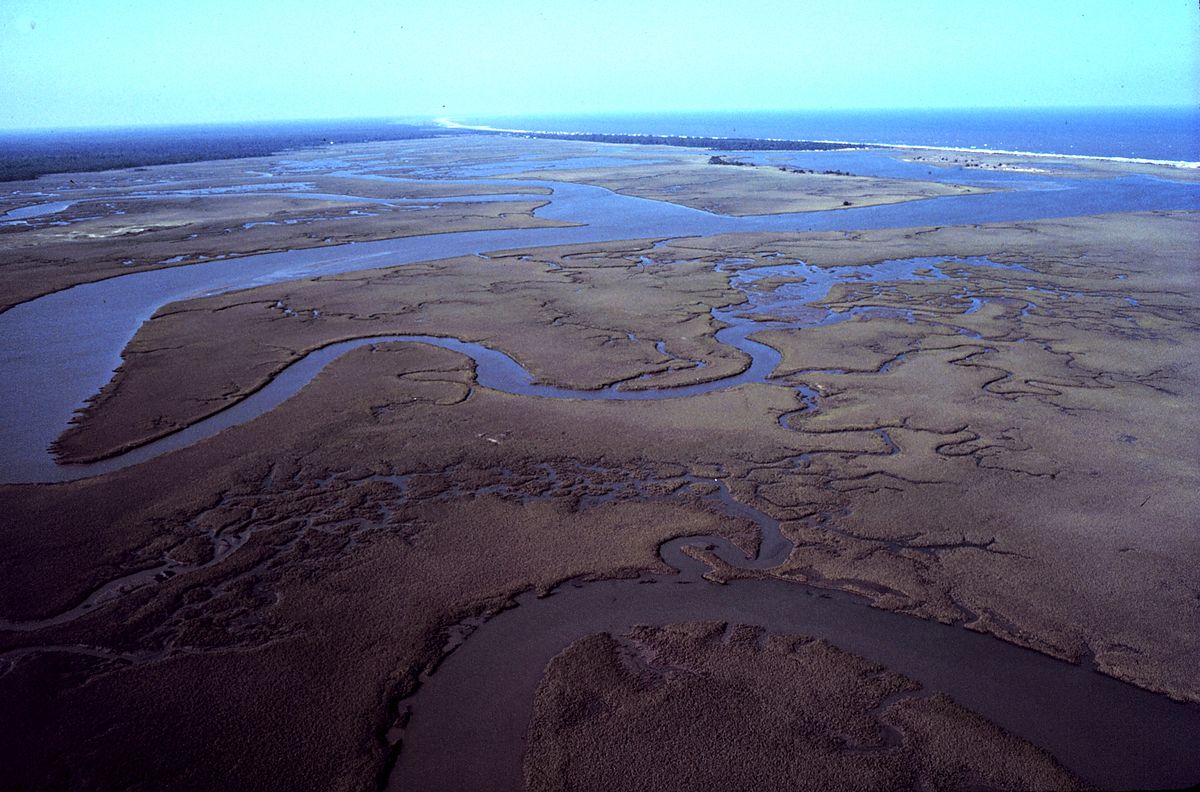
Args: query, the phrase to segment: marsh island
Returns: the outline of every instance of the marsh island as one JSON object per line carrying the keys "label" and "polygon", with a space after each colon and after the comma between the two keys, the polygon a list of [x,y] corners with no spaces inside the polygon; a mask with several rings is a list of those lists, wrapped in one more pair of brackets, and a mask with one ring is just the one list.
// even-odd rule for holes
{"label": "marsh island", "polygon": [[261,156],[45,175],[0,189],[0,382],[5,410],[0,458],[0,753],[12,788],[478,789],[905,788],[1181,787],[1200,780],[1200,605],[1197,464],[1200,198],[1196,170],[1162,164],[979,153],[968,161],[917,149],[740,150],[466,133],[302,148]]}

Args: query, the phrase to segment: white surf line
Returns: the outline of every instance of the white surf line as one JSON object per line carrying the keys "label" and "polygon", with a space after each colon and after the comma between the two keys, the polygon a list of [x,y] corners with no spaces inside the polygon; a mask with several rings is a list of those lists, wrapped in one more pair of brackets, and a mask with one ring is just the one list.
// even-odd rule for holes
{"label": "white surf line", "polygon": [[[1115,156],[1093,155],[981,148],[889,143],[885,142],[815,139],[808,142],[854,146],[866,146],[906,150],[923,150],[956,153],[998,155],[1080,160],[1091,160],[1131,164],[1142,164],[1191,169],[1200,169],[1200,161],[1169,160]],[[499,128],[481,125],[468,125],[459,123],[447,118],[436,118],[433,122],[447,128],[501,133],[575,136],[606,135],[643,138],[662,137],[685,139],[735,140],[740,138],[713,135],[695,136],[672,134],[624,133],[514,129]],[[805,141],[781,138],[760,137],[745,139],[793,143]]]}
{"label": "white surf line", "polygon": [[1172,160],[1110,156],[1022,151],[1018,150],[972,148],[907,144],[869,143],[868,145],[907,150],[924,150],[954,153],[983,154],[1081,160],[1092,160],[1131,164],[1144,164],[1191,169],[1200,169],[1200,161]]}

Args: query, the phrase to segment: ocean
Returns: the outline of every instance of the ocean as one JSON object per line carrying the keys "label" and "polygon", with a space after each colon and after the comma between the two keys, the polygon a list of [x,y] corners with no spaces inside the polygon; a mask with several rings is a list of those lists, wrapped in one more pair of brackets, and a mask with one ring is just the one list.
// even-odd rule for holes
{"label": "ocean", "polygon": [[450,120],[458,124],[530,131],[836,141],[1194,162],[1200,162],[1200,107],[1173,108],[1063,109],[886,110],[694,113],[456,117]]}

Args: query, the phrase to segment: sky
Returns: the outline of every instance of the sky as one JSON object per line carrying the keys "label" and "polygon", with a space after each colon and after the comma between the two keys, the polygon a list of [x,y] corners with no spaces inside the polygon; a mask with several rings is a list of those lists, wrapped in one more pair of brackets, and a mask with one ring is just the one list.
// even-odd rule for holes
{"label": "sky", "polygon": [[1195,0],[816,0],[713,2],[702,0],[284,0],[0,0],[0,129],[297,119],[409,117],[473,117],[520,114],[939,107],[1200,105],[1200,4]]}

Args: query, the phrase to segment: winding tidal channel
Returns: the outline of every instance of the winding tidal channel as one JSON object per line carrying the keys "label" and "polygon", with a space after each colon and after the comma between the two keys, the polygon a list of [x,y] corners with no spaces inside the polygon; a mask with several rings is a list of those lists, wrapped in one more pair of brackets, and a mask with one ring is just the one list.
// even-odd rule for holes
{"label": "winding tidal channel", "polygon": [[[538,682],[549,660],[575,638],[599,631],[619,632],[634,625],[713,619],[820,637],[918,680],[1047,750],[1086,781],[1105,787],[1180,786],[1200,781],[1200,706],[1181,704],[1095,672],[967,630],[871,608],[861,599],[779,580],[740,580],[721,586],[702,581],[705,565],[683,552],[686,546],[708,547],[734,567],[770,569],[785,560],[792,548],[774,520],[735,501],[723,490],[713,497],[727,513],[755,520],[763,536],[759,556],[750,559],[720,536],[687,537],[664,543],[659,554],[678,574],[561,585],[549,597],[522,596],[516,606],[475,627],[402,706],[410,713],[390,786],[397,789],[520,789],[524,733]],[[592,399],[678,398],[769,378],[779,353],[746,337],[754,331],[805,325],[753,320],[754,301],[713,315],[729,324],[716,338],[749,354],[751,365],[735,377],[674,389],[572,391],[538,383],[503,351],[436,335],[367,337],[333,344],[306,355],[243,401],[191,427],[116,457],[88,465],[57,465],[47,450],[77,410],[111,378],[126,344],[160,306],[179,300],[300,278],[508,249],[644,238],[664,239],[731,232],[844,230],[1033,220],[1104,212],[1200,208],[1200,186],[1139,176],[1070,179],[996,173],[988,178],[1003,191],[825,212],[734,218],[616,194],[600,188],[554,182],[510,181],[514,195],[531,186],[550,187],[554,194],[538,216],[580,224],[572,227],[440,234],[226,259],[128,275],[79,286],[29,301],[0,314],[0,400],[7,406],[0,429],[0,482],[25,483],[73,480],[121,469],[186,446],[267,412],[297,392],[330,362],[356,346],[392,341],[423,342],[458,351],[475,360],[479,384],[530,397]],[[798,304],[820,299],[837,278],[886,281],[945,276],[940,263],[998,266],[984,258],[891,261],[834,274],[811,267],[802,290],[788,296]],[[747,287],[773,267],[737,271],[731,283]],[[811,408],[812,394],[800,391],[801,400]],[[829,314],[808,324],[838,319]]]}
{"label": "winding tidal channel", "polygon": [[1102,788],[1181,787],[1200,779],[1200,757],[1194,749],[1200,737],[1200,711],[1093,671],[1088,664],[1074,665],[969,630],[872,608],[858,598],[776,579],[735,580],[720,586],[702,580],[708,566],[684,553],[685,546],[709,549],[735,568],[768,569],[784,561],[792,548],[775,521],[720,494],[731,514],[754,519],[763,534],[759,555],[750,559],[721,536],[695,536],[668,541],[659,548],[662,559],[679,572],[675,576],[645,575],[637,579],[561,584],[550,597],[521,596],[516,607],[494,616],[459,645],[402,706],[412,718],[398,735],[403,748],[387,789],[396,791],[521,789],[525,728],[531,717],[535,691],[550,660],[577,638],[599,632],[619,634],[636,625],[661,625],[698,620],[757,625],[770,632],[815,636],[915,679],[927,690],[939,690],[997,724],[1043,748],[1087,782]]}

